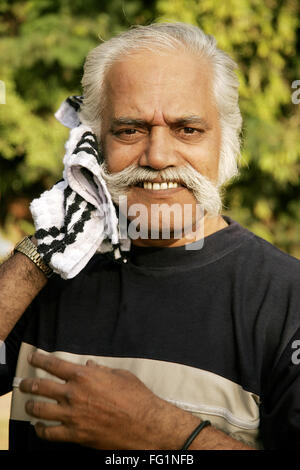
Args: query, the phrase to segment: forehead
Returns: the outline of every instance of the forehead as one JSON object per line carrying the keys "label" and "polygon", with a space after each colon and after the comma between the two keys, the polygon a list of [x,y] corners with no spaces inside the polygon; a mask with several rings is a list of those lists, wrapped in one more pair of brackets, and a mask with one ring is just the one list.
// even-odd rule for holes
{"label": "forehead", "polygon": [[213,80],[212,68],[207,58],[201,57],[181,51],[155,53],[148,51],[140,51],[114,63],[106,76],[106,92],[107,110],[110,116],[117,117],[124,115],[148,119],[155,114],[161,114],[171,119],[181,115],[192,115],[212,113],[216,108],[212,90]]}

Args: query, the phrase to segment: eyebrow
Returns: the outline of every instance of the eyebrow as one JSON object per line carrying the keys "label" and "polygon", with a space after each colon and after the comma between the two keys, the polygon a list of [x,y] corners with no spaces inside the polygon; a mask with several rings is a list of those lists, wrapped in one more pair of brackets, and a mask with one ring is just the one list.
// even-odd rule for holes
{"label": "eyebrow", "polygon": [[[175,126],[191,124],[199,124],[207,130],[211,129],[211,127],[207,121],[207,120],[200,116],[194,115],[190,115],[188,116],[183,116],[171,121],[170,122],[172,126]],[[112,126],[119,126],[124,125],[140,127],[150,127],[151,125],[146,120],[133,118],[125,116],[119,116],[121,117],[114,118],[112,122]]]}
{"label": "eyebrow", "polygon": [[211,127],[205,118],[196,115],[193,115],[189,116],[184,116],[177,119],[172,122],[177,125],[192,124],[199,124],[205,128],[205,129],[209,130]]}
{"label": "eyebrow", "polygon": [[113,119],[112,124],[114,126],[126,125],[139,126],[148,126],[148,123],[144,120],[140,119],[136,119],[128,117],[120,117]]}

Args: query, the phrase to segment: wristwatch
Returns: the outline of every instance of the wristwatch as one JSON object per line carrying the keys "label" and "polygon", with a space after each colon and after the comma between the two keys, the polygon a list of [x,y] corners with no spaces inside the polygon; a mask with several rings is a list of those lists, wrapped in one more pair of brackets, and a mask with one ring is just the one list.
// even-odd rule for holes
{"label": "wristwatch", "polygon": [[18,252],[22,253],[28,257],[32,262],[36,264],[38,268],[42,271],[47,278],[49,278],[53,275],[53,271],[52,270],[43,260],[39,253],[38,253],[36,245],[31,241],[29,237],[26,237],[20,241],[15,247],[13,251],[13,253]]}

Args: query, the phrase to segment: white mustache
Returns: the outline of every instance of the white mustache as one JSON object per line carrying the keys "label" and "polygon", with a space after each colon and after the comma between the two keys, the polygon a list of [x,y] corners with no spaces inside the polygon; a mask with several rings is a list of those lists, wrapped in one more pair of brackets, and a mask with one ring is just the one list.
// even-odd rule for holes
{"label": "white mustache", "polygon": [[125,194],[129,191],[130,187],[144,181],[152,181],[156,179],[167,182],[170,181],[175,182],[179,182],[192,192],[198,204],[201,204],[206,212],[212,215],[217,215],[220,213],[222,206],[221,196],[219,188],[205,176],[195,170],[190,164],[180,167],[171,167],[161,170],[155,170],[148,167],[140,167],[135,164],[130,165],[120,172],[112,173],[108,171],[106,163],[104,161],[101,166],[102,175],[107,185],[109,191],[114,202],[118,204],[119,197]]}

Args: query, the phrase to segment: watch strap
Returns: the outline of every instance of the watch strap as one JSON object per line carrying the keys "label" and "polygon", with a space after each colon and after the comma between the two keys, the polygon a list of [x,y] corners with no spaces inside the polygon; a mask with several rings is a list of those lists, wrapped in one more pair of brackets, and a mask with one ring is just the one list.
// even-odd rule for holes
{"label": "watch strap", "polygon": [[31,241],[29,237],[25,237],[16,245],[14,249],[14,253],[19,252],[27,256],[32,262],[36,264],[38,268],[42,271],[47,278],[49,278],[53,275],[53,271],[43,260],[39,253],[38,253],[36,245]]}

